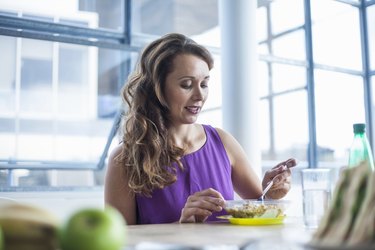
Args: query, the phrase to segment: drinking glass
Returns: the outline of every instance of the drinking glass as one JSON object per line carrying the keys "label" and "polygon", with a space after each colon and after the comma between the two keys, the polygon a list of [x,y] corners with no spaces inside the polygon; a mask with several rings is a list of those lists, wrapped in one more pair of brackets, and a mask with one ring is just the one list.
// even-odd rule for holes
{"label": "drinking glass", "polygon": [[304,223],[307,228],[317,228],[321,219],[328,208],[331,198],[331,170],[323,168],[312,168],[308,169],[304,169],[301,171],[301,175],[303,198],[303,209]]}

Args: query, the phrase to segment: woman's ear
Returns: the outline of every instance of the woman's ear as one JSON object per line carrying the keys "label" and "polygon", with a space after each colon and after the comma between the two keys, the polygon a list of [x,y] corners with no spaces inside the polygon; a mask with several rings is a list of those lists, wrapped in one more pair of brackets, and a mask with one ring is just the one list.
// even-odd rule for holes
{"label": "woman's ear", "polygon": [[159,101],[163,107],[168,108],[168,105],[164,97],[163,92],[161,86],[161,85],[159,82],[157,85],[156,83],[155,89],[155,93]]}

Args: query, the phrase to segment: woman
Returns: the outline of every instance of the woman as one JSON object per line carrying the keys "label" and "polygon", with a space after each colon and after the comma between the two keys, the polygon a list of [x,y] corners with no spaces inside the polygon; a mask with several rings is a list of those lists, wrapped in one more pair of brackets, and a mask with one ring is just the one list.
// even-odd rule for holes
{"label": "woman", "polygon": [[180,34],[168,34],[153,42],[145,48],[135,71],[123,89],[122,95],[129,107],[123,127],[124,131],[123,142],[110,154],[105,184],[105,202],[119,210],[129,224],[167,223],[174,222],[202,222],[208,220],[215,220],[216,216],[222,214],[225,200],[234,199],[234,191],[243,198],[259,198],[263,189],[274,177],[274,184],[267,196],[274,199],[282,198],[290,189],[290,168],[296,164],[292,158],[288,162],[282,162],[266,173],[262,185],[251,167],[244,151],[234,137],[221,129],[195,123],[208,95],[210,72],[214,63],[209,51],[192,40]]}

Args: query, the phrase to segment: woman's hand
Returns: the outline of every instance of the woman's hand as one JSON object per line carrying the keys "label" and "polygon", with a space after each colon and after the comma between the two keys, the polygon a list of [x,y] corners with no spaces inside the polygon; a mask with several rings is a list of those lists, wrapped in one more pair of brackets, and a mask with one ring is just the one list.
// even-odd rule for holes
{"label": "woman's hand", "polygon": [[270,170],[266,171],[265,175],[262,182],[263,190],[272,179],[273,181],[273,185],[267,193],[266,196],[268,198],[275,199],[279,199],[283,197],[287,194],[291,187],[291,173],[290,168],[296,166],[297,164],[296,160],[292,158],[280,163],[274,167]]}
{"label": "woman's hand", "polygon": [[222,210],[224,205],[224,199],[221,194],[217,191],[211,188],[205,190],[197,192],[189,196],[181,213],[181,216],[179,222],[182,223],[186,223],[203,222],[214,212],[218,212]]}

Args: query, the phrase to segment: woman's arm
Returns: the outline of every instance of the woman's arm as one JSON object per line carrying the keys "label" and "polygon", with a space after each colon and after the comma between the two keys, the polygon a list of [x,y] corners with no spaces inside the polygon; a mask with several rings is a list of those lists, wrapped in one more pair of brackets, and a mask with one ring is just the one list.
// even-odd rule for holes
{"label": "woman's arm", "polygon": [[220,136],[226,150],[232,166],[232,179],[234,190],[244,199],[256,199],[260,197],[263,189],[273,178],[274,184],[268,192],[267,195],[268,198],[279,199],[285,196],[291,188],[291,172],[289,168],[293,167],[297,164],[295,159],[292,158],[278,164],[270,170],[266,172],[261,183],[258,177],[251,166],[245,152],[241,146],[233,136],[221,129],[216,128]]}
{"label": "woman's arm", "polygon": [[115,160],[117,156],[121,153],[122,148],[120,144],[114,149],[110,155],[105,179],[104,192],[105,204],[113,207],[119,210],[123,216],[126,221],[128,225],[136,224],[136,203],[134,194],[128,185],[128,179],[123,167]]}
{"label": "woman's arm", "polygon": [[255,199],[260,197],[262,192],[262,186],[260,180],[251,166],[245,152],[241,146],[234,137],[220,128],[216,128],[217,131],[223,143],[227,153],[232,166],[232,179],[233,185],[235,192],[239,195],[244,199]]}

